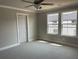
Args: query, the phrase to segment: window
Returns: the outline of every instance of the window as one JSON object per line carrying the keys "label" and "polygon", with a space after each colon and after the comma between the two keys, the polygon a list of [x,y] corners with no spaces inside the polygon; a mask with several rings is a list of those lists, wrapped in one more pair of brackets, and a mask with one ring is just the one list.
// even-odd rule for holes
{"label": "window", "polygon": [[61,35],[70,36],[76,36],[76,30],[77,18],[77,11],[74,11],[70,12],[65,12],[61,14],[61,25],[62,23],[61,28]]}
{"label": "window", "polygon": [[48,14],[47,17],[47,33],[50,34],[58,34],[58,13],[54,13],[56,14]]}

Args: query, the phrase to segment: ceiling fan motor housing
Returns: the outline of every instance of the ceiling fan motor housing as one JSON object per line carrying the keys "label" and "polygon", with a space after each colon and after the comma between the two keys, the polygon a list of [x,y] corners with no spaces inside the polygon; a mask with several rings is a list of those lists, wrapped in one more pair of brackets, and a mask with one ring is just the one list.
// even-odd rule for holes
{"label": "ceiling fan motor housing", "polygon": [[35,0],[34,3],[35,4],[39,4],[45,0]]}

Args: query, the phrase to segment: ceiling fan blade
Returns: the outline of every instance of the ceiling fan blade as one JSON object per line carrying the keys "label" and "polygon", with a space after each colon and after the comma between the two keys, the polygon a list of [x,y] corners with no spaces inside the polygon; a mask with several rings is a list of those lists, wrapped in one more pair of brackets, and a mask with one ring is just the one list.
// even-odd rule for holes
{"label": "ceiling fan blade", "polygon": [[24,2],[33,4],[33,2],[24,0],[21,0]]}
{"label": "ceiling fan blade", "polygon": [[55,5],[52,3],[41,3],[41,5]]}
{"label": "ceiling fan blade", "polygon": [[29,5],[24,7],[27,8],[35,5]]}

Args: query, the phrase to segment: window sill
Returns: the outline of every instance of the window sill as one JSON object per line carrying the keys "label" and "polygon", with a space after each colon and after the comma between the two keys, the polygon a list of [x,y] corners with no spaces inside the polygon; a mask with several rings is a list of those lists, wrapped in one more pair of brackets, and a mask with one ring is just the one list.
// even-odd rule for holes
{"label": "window sill", "polygon": [[77,38],[77,36],[72,36],[60,35],[62,37],[73,38]]}
{"label": "window sill", "polygon": [[64,35],[54,34],[47,33],[47,35],[49,35],[53,36],[51,35],[56,36],[62,37],[73,38],[79,38],[76,36],[68,36]]}

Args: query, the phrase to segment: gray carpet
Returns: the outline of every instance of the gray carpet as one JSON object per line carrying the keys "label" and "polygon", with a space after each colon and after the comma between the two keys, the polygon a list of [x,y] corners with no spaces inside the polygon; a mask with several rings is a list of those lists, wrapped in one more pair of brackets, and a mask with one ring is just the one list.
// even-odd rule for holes
{"label": "gray carpet", "polygon": [[22,44],[19,46],[11,48],[7,50],[3,51],[0,52],[0,59],[78,59],[77,56],[77,48],[75,48],[64,46],[54,46],[47,43],[33,42],[29,42],[31,43],[26,43]]}

